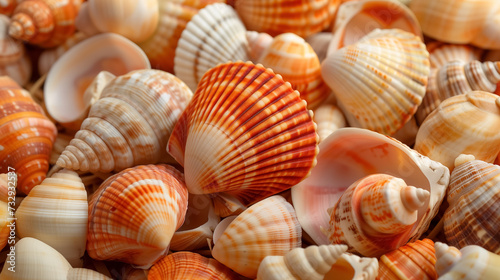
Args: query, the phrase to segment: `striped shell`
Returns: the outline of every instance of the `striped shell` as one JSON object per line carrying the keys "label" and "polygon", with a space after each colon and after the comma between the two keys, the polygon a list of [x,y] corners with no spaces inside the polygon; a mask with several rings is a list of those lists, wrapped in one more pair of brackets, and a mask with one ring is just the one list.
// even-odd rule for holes
{"label": "striped shell", "polygon": [[273,39],[257,61],[265,67],[273,69],[274,72],[281,75],[285,81],[290,82],[293,89],[299,91],[301,98],[305,100],[309,109],[314,109],[328,97],[330,90],[323,80],[321,73],[321,66],[318,57],[313,49],[304,39],[293,33],[282,33]]}
{"label": "striped shell", "polygon": [[344,116],[341,110],[336,106],[332,104],[321,104],[314,112],[314,120],[317,125],[317,132],[321,142],[332,133],[339,128],[346,127],[346,121]]}
{"label": "striped shell", "polygon": [[407,32],[395,29],[384,30],[376,29],[355,44],[345,47],[330,54],[322,63],[322,74],[325,81],[332,90],[350,125],[357,127],[366,128],[387,135],[392,135],[402,127],[413,115],[422,101],[425,91],[430,70],[428,53],[419,37]]}
{"label": "striped shell", "polygon": [[17,231],[20,238],[27,237],[32,237],[44,242],[61,253],[70,263],[73,267],[80,267],[84,264],[80,258],[84,255],[87,236],[88,210],[87,193],[85,187],[77,173],[67,170],[62,170],[46,179],[39,185],[35,186],[26,198],[25,197],[16,212],[16,220]]}
{"label": "striped shell", "polygon": [[[8,227],[10,222],[9,218],[13,218],[9,212],[9,205],[12,206],[14,201],[12,199],[9,199],[9,194],[13,194],[12,190],[15,191],[15,179],[16,181],[15,173],[2,173],[0,176],[0,248],[3,249],[7,245],[10,232],[10,227]],[[10,203],[8,202],[13,201]]]}
{"label": "striped shell", "polygon": [[292,205],[286,201],[283,197],[275,195],[262,200],[256,203],[237,216],[223,220],[216,229],[214,236],[214,246],[212,250],[212,254],[215,259],[240,274],[253,279],[256,278],[259,266],[263,259],[268,256],[282,256],[292,249],[297,248],[301,246],[301,228]]}
{"label": "striped shell", "polygon": [[87,250],[90,257],[99,260],[117,260],[138,266],[149,268],[154,262],[167,253],[171,239],[175,231],[182,225],[187,210],[188,196],[182,174],[170,165],[140,165],[125,170],[108,178],[92,196],[89,202],[89,216]]}
{"label": "striped shell", "polygon": [[35,186],[41,183],[45,177],[49,167],[48,161],[57,133],[56,127],[44,114],[41,107],[33,101],[29,93],[8,77],[4,76],[0,78],[0,173],[7,173],[9,167],[14,169],[18,176],[18,189],[27,194]]}
{"label": "striped shell", "polygon": [[440,68],[450,61],[454,61],[458,60],[466,63],[475,60],[479,60],[484,50],[473,46],[460,44],[449,44],[437,41],[436,41],[425,44],[429,53],[430,64],[432,69],[436,68]]}
{"label": "striped shell", "polygon": [[161,259],[152,266],[148,273],[148,280],[167,280],[190,279],[230,280],[235,279],[239,279],[239,275],[216,260],[211,258],[204,257],[196,253],[188,252],[177,252],[166,256]]}
{"label": "striped shell", "polygon": [[10,20],[6,15],[0,15],[0,76],[8,76],[21,85],[25,85],[30,79],[32,72],[32,68],[31,63],[25,48],[22,42],[14,39],[8,35],[8,28]]}
{"label": "striped shell", "polygon": [[464,158],[462,154],[457,160],[455,168],[451,174],[448,190],[447,200],[449,205],[444,214],[444,233],[449,244],[458,248],[462,248],[468,245],[478,245],[496,254],[500,254],[500,238],[498,234],[498,225],[500,222],[500,214],[498,214],[498,206],[500,198],[500,167],[497,165],[478,160],[474,160],[474,157]]}
{"label": "striped shell", "polygon": [[137,70],[118,77],[113,80],[104,88],[100,98],[92,107],[87,118],[73,139],[57,161],[57,165],[68,169],[103,173],[122,170],[126,168],[141,164],[156,163],[167,159],[165,150],[169,136],[177,120],[191,98],[192,93],[183,82],[171,74],[158,70]]}
{"label": "striped shell", "polygon": [[15,8],[18,4],[18,3],[22,1],[23,0],[5,0],[0,2],[0,14],[10,16]]}
{"label": "striped shell", "polygon": [[438,161],[452,170],[454,167],[455,158],[461,154],[469,154],[474,155],[477,159],[492,163],[500,151],[500,98],[495,94],[479,91],[474,91],[448,98],[441,103],[424,121],[419,128],[414,149],[418,152],[434,160]]}
{"label": "striped shell", "polygon": [[233,5],[248,29],[267,33],[273,36],[283,33],[291,32],[297,34],[298,36],[305,37],[323,30],[329,27],[337,10],[340,0],[326,0],[304,1],[282,0],[270,0],[266,1],[252,0],[235,0]]}
{"label": "striped shell", "polygon": [[232,7],[223,3],[216,3],[207,6],[202,9],[195,15],[191,19],[182,33],[175,50],[174,67],[175,74],[189,86],[193,92],[196,90],[199,81],[206,72],[220,63],[225,63],[229,61],[248,60],[248,42],[246,38],[246,29],[236,13]]}
{"label": "striped shell", "polygon": [[11,17],[11,22],[9,28],[9,34],[14,38],[26,41],[32,44],[47,48],[54,47],[61,44],[75,32],[75,28],[74,21],[79,11],[82,0],[24,0],[16,7]]}
{"label": "striped shell", "polygon": [[318,151],[317,142],[316,126],[312,120],[312,113],[307,110],[306,104],[293,89],[271,70],[249,62],[230,62],[211,69],[204,75],[193,98],[176,125],[169,140],[167,150],[184,168],[186,183],[190,192],[196,194],[225,192],[237,197],[245,203],[256,201],[287,189],[305,178],[315,164],[315,158]]}
{"label": "striped shell", "polygon": [[401,279],[428,280],[437,279],[437,275],[435,267],[436,259],[433,240],[428,239],[424,239],[422,240],[418,240],[412,243],[409,243],[381,256],[379,262],[379,272],[377,279],[397,280]]}

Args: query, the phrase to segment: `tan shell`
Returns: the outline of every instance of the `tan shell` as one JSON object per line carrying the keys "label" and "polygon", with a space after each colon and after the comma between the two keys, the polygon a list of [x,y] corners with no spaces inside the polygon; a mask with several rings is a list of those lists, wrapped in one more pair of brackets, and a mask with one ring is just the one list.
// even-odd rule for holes
{"label": "tan shell", "polygon": [[249,58],[252,62],[257,63],[258,59],[262,56],[263,52],[267,49],[273,40],[273,37],[268,34],[263,32],[249,31],[247,29],[246,34],[247,39],[249,46],[249,51],[248,56],[249,54]]}
{"label": "tan shell", "polygon": [[32,73],[32,69],[31,62],[26,52],[26,50],[22,42],[14,39],[8,34],[8,27],[10,20],[6,15],[0,15],[0,76],[8,76],[22,86],[26,85],[30,78]]}
{"label": "tan shell", "polygon": [[14,218],[13,212],[9,212],[9,206],[12,206],[16,203],[15,198],[8,198],[13,197],[12,194],[15,194],[15,186],[17,178],[16,179],[15,173],[2,173],[0,176],[0,248],[3,249],[7,244],[11,229],[8,226],[11,221],[10,219]]}
{"label": "tan shell", "polygon": [[336,106],[332,104],[321,104],[314,112],[314,120],[317,125],[317,131],[321,142],[332,133],[339,128],[346,127],[346,121],[344,116],[341,110]]}
{"label": "tan shell", "polygon": [[[470,45],[458,44],[450,44],[436,41],[425,44],[429,53],[430,64],[432,69],[436,68],[440,68],[450,61],[456,61],[456,60],[465,62],[465,63],[476,60],[480,60],[482,54],[484,50]],[[495,60],[488,60],[491,61],[497,61]]]}
{"label": "tan shell", "polygon": [[48,73],[50,69],[57,60],[68,50],[80,42],[88,38],[88,36],[81,32],[76,32],[63,43],[56,48],[48,49],[42,52],[39,58],[38,63],[38,71],[40,75]]}

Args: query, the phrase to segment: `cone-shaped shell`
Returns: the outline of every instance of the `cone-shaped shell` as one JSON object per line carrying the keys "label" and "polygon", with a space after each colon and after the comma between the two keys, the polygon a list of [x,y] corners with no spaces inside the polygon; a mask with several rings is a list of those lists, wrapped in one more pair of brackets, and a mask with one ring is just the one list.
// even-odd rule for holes
{"label": "cone-shaped shell", "polygon": [[190,279],[233,280],[241,278],[238,274],[214,259],[204,257],[196,253],[188,252],[177,252],[162,258],[152,266],[148,273],[148,280],[167,280]]}
{"label": "cone-shaped shell", "polygon": [[300,279],[319,280],[323,280],[326,273],[330,270],[332,266],[343,253],[347,250],[347,246],[343,245],[325,245],[315,246],[313,245],[306,248],[295,248],[283,256],[266,256],[259,266],[257,277],[257,280]]}
{"label": "cone-shaped shell", "polygon": [[307,102],[308,108],[312,109],[318,107],[320,103],[324,101],[330,93],[330,90],[323,80],[321,73],[321,66],[318,57],[313,49],[304,39],[297,35],[292,33],[284,33],[275,37],[268,47],[264,50],[257,62],[266,67],[273,69],[274,72],[281,75],[285,81],[290,82],[293,89],[298,90],[302,98]]}
{"label": "cone-shaped shell", "polygon": [[205,72],[221,63],[225,63],[229,61],[248,60],[248,44],[245,27],[232,7],[223,3],[216,3],[207,6],[194,15],[182,32],[175,51],[174,68],[175,75],[185,82],[194,92],[200,80]]}
{"label": "cone-shaped shell", "polygon": [[444,233],[449,244],[458,248],[462,248],[468,245],[478,245],[496,254],[500,254],[500,238],[498,235],[498,225],[500,222],[500,215],[498,212],[498,206],[500,199],[500,166],[476,160],[472,157],[463,163],[459,162],[451,174],[450,183],[448,190],[447,200],[449,205],[444,215]]}
{"label": "cone-shaped shell", "polygon": [[384,30],[376,29],[355,44],[343,48],[332,53],[322,63],[322,76],[332,90],[350,125],[357,127],[365,128],[391,136],[408,122],[422,101],[430,71],[428,53],[420,38],[411,33],[396,29]]}
{"label": "cone-shaped shell", "polygon": [[5,0],[0,3],[0,14],[10,16],[17,5],[21,0]]}
{"label": "cone-shaped shell", "polygon": [[271,0],[263,2],[256,0],[235,0],[233,5],[245,24],[249,30],[253,30],[261,32],[265,32],[273,36],[283,33],[292,32],[302,37],[306,37],[323,30],[330,26],[332,20],[337,10],[340,0],[299,1],[281,0]]}
{"label": "cone-shaped shell", "polygon": [[140,165],[123,171],[107,179],[92,196],[89,205],[89,216],[87,250],[90,257],[100,260],[117,260],[139,266],[148,268],[157,260],[167,252],[169,244],[174,233],[182,224],[187,210],[187,191],[181,173],[171,166],[165,165]]}
{"label": "cone-shaped shell", "polygon": [[9,168],[13,168],[18,175],[18,189],[27,194],[35,186],[41,183],[45,177],[49,167],[48,161],[57,132],[55,125],[45,116],[41,107],[35,103],[29,93],[8,77],[4,76],[0,78],[0,173],[7,173]]}
{"label": "cone-shaped shell", "polygon": [[418,240],[400,247],[398,249],[381,256],[379,262],[379,272],[377,279],[397,280],[402,279],[419,279],[426,280],[437,279],[437,275],[435,267],[436,259],[433,240],[428,239],[421,240]]}
{"label": "cone-shaped shell", "polygon": [[225,192],[232,194],[246,203],[250,203],[290,188],[308,175],[315,162],[318,138],[316,131],[316,126],[312,120],[312,112],[308,111],[305,103],[296,91],[278,75],[271,70],[249,62],[230,62],[211,69],[204,75],[193,98],[176,125],[168,144],[168,152],[184,167],[186,183],[190,192],[195,194]]}
{"label": "cone-shaped shell", "polygon": [[79,11],[82,0],[24,0],[16,7],[11,17],[11,22],[9,28],[9,34],[14,38],[23,40],[35,45],[47,48],[57,46],[61,44],[75,32],[75,19]]}
{"label": "cone-shaped shell", "polygon": [[27,197],[23,199],[21,204],[16,211],[16,219],[17,231],[20,238],[27,237],[32,237],[44,242],[61,253],[70,263],[73,267],[81,267],[83,263],[80,259],[84,255],[87,236],[88,210],[87,193],[85,187],[77,173],[67,170],[62,170],[45,179],[40,185],[34,187]]}
{"label": "cone-shaped shell", "polygon": [[[8,226],[11,221],[10,219],[14,218],[13,213],[9,212],[9,206],[15,206],[15,192],[16,178],[15,173],[11,172],[6,174],[0,174],[0,248],[4,248],[6,246],[10,232],[10,228]],[[13,201],[10,204],[9,201]]]}
{"label": "cone-shaped shell", "polygon": [[101,97],[92,107],[87,118],[73,139],[57,161],[57,165],[70,169],[76,170],[107,173],[113,170],[118,171],[140,164],[156,163],[165,160],[166,154],[165,150],[167,142],[174,125],[191,98],[192,93],[183,82],[171,74],[158,70],[137,70],[118,77],[110,82],[103,90]]}
{"label": "cone-shaped shell", "polygon": [[220,237],[215,235],[214,246],[212,252],[214,258],[238,273],[249,278],[256,278],[259,265],[264,258],[268,256],[282,256],[292,249],[297,248],[301,246],[301,229],[292,206],[282,196],[272,196],[254,204],[239,215],[224,229]]}
{"label": "cone-shaped shell", "polygon": [[458,279],[469,280],[479,280],[496,279],[500,272],[500,256],[488,251],[480,246],[472,245],[467,246],[459,250],[453,246],[449,246],[440,242],[435,242],[435,249],[437,261],[436,264],[436,270],[440,280],[454,280]]}
{"label": "cone-shaped shell", "polygon": [[451,170],[454,168],[454,162],[457,156],[461,154],[469,154],[474,155],[477,159],[492,163],[500,151],[500,97],[491,93],[480,91],[474,91],[468,93],[455,96],[446,99],[426,118],[419,128],[414,149],[418,152],[445,165]]}
{"label": "cone-shaped shell", "polygon": [[14,39],[8,34],[8,29],[10,18],[4,15],[0,15],[0,76],[8,76],[21,85],[25,85],[31,77],[32,67],[24,46],[22,42]]}

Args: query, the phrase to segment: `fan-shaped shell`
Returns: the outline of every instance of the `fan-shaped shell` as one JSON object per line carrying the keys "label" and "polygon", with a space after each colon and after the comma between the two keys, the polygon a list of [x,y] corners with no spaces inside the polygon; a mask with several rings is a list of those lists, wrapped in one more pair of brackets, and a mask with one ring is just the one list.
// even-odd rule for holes
{"label": "fan-shaped shell", "polygon": [[89,205],[89,216],[87,250],[90,257],[100,260],[116,260],[147,268],[167,252],[173,233],[182,225],[187,209],[187,190],[184,183],[182,174],[170,165],[140,165],[125,170],[108,178],[92,196]]}
{"label": "fan-shaped shell", "polygon": [[435,267],[436,259],[433,240],[427,239],[422,239],[402,246],[395,250],[381,256],[379,262],[379,273],[376,279],[392,279],[396,280],[401,279],[420,279],[424,280],[437,279],[437,275]]}
{"label": "fan-shaped shell", "polygon": [[449,62],[458,60],[466,63],[472,61],[480,59],[482,54],[484,50],[470,45],[458,44],[450,44],[436,41],[425,44],[429,53],[430,64],[432,69],[436,68],[440,68]]}
{"label": "fan-shaped shell", "polygon": [[61,44],[74,33],[75,29],[74,21],[79,11],[82,0],[24,0],[16,7],[11,17],[11,22],[9,28],[9,34],[14,38],[26,41],[32,44],[47,48],[57,46]]}
{"label": "fan-shaped shell", "polygon": [[246,203],[259,200],[289,188],[307,176],[311,168],[315,165],[318,137],[316,133],[316,126],[312,120],[312,113],[307,110],[306,104],[293,89],[271,70],[249,62],[230,62],[213,68],[204,75],[192,100],[176,125],[168,144],[168,151],[184,168],[187,186],[190,192],[195,194],[225,192],[234,195]]}
{"label": "fan-shaped shell", "polygon": [[479,91],[474,91],[468,93],[455,96],[446,99],[426,118],[419,128],[414,149],[418,152],[432,159],[440,162],[451,170],[454,168],[454,159],[461,154],[469,154],[474,155],[477,159],[492,163],[500,151],[500,100],[498,96],[491,93]]}
{"label": "fan-shaped shell", "polygon": [[148,276],[148,280],[166,280],[189,279],[198,279],[225,280],[240,279],[239,275],[216,260],[211,258],[204,257],[196,253],[188,252],[177,252],[164,257],[154,264],[149,271]]}
{"label": "fan-shaped shell", "polygon": [[270,0],[265,2],[257,0],[235,0],[233,5],[241,18],[248,29],[267,33],[273,36],[283,33],[292,32],[302,37],[306,37],[325,29],[330,26],[341,0],[295,1],[285,0]]}
{"label": "fan-shaped shell", "polygon": [[262,200],[251,206],[233,219],[227,218],[220,223],[216,230],[212,254],[215,259],[242,275],[254,279],[257,275],[259,265],[264,258],[268,256],[280,256],[285,255],[288,251],[301,246],[301,229],[294,210],[291,204],[287,202],[283,197],[275,195]]}
{"label": "fan-shaped shell", "polygon": [[419,37],[407,32],[395,29],[385,30],[376,29],[355,44],[348,46],[336,51],[327,57],[322,63],[322,76],[332,90],[350,125],[357,127],[365,128],[388,135],[392,135],[402,127],[413,115],[422,101],[425,91],[430,70],[428,53]]}
{"label": "fan-shaped shell", "polygon": [[[75,131],[79,129],[83,121],[87,116],[90,105],[94,103],[100,96],[85,95],[85,91],[94,78],[102,71],[107,71],[115,75],[124,75],[134,70],[151,68],[145,54],[134,43],[120,35],[109,33],[104,33],[89,38],[81,42],[63,54],[53,65],[48,73],[44,88],[44,100],[49,114],[58,122],[67,128]],[[78,64],[78,68],[73,66]]]}
{"label": "fan-shaped shell", "polygon": [[103,90],[101,97],[92,107],[87,118],[82,124],[81,128],[57,161],[57,165],[70,169],[76,170],[107,173],[113,170],[118,171],[140,164],[156,163],[166,159],[165,148],[171,132],[180,115],[191,99],[192,93],[183,82],[171,74],[158,70],[137,70],[118,77],[110,82]]}
{"label": "fan-shaped shell", "polygon": [[46,179],[39,185],[34,187],[27,197],[23,199],[21,204],[16,211],[16,224],[19,237],[32,237],[44,242],[61,253],[73,266],[81,267],[83,263],[80,259],[84,255],[87,235],[88,209],[87,193],[81,179],[75,172],[67,170],[62,170]]}
{"label": "fan-shaped shell", "polygon": [[321,142],[325,139],[332,133],[339,128],[346,127],[346,121],[344,116],[341,110],[336,106],[332,104],[321,104],[314,112],[314,120],[317,125],[317,132]]}
{"label": "fan-shaped shell", "polygon": [[326,273],[330,270],[332,266],[343,253],[347,250],[347,246],[343,245],[326,245],[314,246],[315,245],[304,248],[294,248],[283,256],[268,256],[263,259],[259,266],[257,277],[257,280],[286,279],[300,279],[323,280]]}
{"label": "fan-shaped shell", "polygon": [[53,143],[57,134],[56,126],[45,116],[41,107],[35,103],[28,92],[21,88],[18,84],[8,77],[4,76],[0,78],[0,173],[7,173],[9,168],[13,168],[18,176],[18,189],[27,194],[36,185],[40,184],[45,177],[49,167],[48,162]]}
{"label": "fan-shaped shell", "polygon": [[246,38],[246,29],[236,13],[232,7],[223,3],[217,3],[206,6],[195,15],[191,19],[182,32],[175,50],[174,69],[175,74],[189,86],[191,90],[195,91],[199,81],[205,73],[208,70],[220,63],[225,63],[229,61],[248,60],[248,42]]}
{"label": "fan-shaped shell", "polygon": [[38,63],[38,71],[41,76],[49,72],[50,69],[57,60],[68,50],[72,47],[84,40],[88,38],[88,36],[81,32],[76,32],[63,43],[56,48],[48,49],[42,52],[39,58]]}
{"label": "fan-shaped shell", "polygon": [[267,48],[263,52],[257,62],[266,67],[273,69],[274,72],[281,75],[285,81],[290,82],[293,89],[299,91],[301,98],[305,100],[310,109],[316,108],[330,95],[330,90],[323,80],[321,73],[321,66],[318,57],[313,49],[304,39],[293,33],[283,33],[276,36]]}

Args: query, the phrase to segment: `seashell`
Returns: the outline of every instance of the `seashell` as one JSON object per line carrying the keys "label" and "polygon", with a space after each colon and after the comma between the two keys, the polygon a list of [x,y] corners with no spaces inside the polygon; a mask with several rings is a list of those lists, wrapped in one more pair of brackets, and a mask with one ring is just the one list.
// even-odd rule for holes
{"label": "seashell", "polygon": [[266,33],[262,32],[250,31],[246,31],[246,37],[249,45],[248,48],[248,54],[249,58],[252,62],[257,63],[258,59],[262,56],[263,52],[268,48],[273,40],[273,37]]}
{"label": "seashell", "polygon": [[76,32],[63,43],[57,47],[50,49],[44,50],[40,55],[38,62],[38,71],[41,76],[49,72],[50,69],[53,65],[64,53],[77,44],[84,40],[88,38],[88,36],[81,32]]}
{"label": "seashell", "polygon": [[478,1],[472,0],[459,1],[449,0],[445,0],[438,3],[431,0],[412,0],[409,6],[417,18],[425,35],[443,42],[459,44],[471,44],[486,49],[498,49],[500,46],[500,30],[498,27],[498,16],[500,16],[500,2],[493,0],[482,0]]}
{"label": "seashell", "polygon": [[215,213],[212,202],[209,196],[205,195],[189,195],[188,202],[188,208],[183,225],[175,232],[170,243],[170,250],[176,251],[200,249],[207,246],[213,237],[213,232],[220,221],[220,218]]}
{"label": "seashell", "polygon": [[327,57],[322,63],[322,76],[333,92],[337,99],[339,106],[343,111],[348,122],[351,126],[366,128],[387,135],[392,135],[411,119],[421,102],[424,95],[430,70],[427,50],[419,37],[407,32],[396,29],[382,30],[378,29],[373,31],[355,44],[348,46],[336,51]]}
{"label": "seashell", "polygon": [[318,57],[310,45],[304,39],[293,33],[282,33],[274,38],[268,47],[257,61],[259,63],[266,67],[273,69],[274,72],[281,75],[285,81],[290,82],[293,89],[299,91],[301,98],[306,101],[309,109],[317,108],[330,94],[330,90],[323,80],[321,73],[321,66]]}
{"label": "seashell", "polygon": [[214,212],[215,210],[216,215],[222,218],[235,215],[238,215],[244,211],[247,207],[240,202],[236,197],[229,195],[225,193],[218,193],[211,196],[214,207]]}
{"label": "seashell", "polygon": [[6,0],[0,2],[0,14],[7,15],[5,16],[10,16],[14,10],[15,8],[21,0]]}
{"label": "seashell", "polygon": [[428,239],[423,239],[402,246],[395,250],[381,256],[379,262],[379,271],[377,279],[397,280],[402,279],[437,279],[437,274],[435,269],[436,259],[433,240]]}
{"label": "seashell", "polygon": [[325,233],[332,244],[347,244],[350,251],[359,253],[369,257],[376,257],[396,249],[405,244],[409,238],[418,229],[414,226],[419,224],[418,213],[429,199],[430,193],[426,190],[407,185],[403,179],[384,174],[373,174],[362,178],[350,185],[341,196],[333,208],[328,210],[330,214],[330,221]]}
{"label": "seashell", "polygon": [[[150,66],[146,56],[134,43],[120,35],[109,33],[104,33],[87,39],[81,42],[64,53],[53,65],[48,73],[44,88],[44,100],[49,114],[58,122],[65,127],[74,131],[79,129],[83,121],[87,116],[90,105],[97,100],[100,96],[90,96],[84,94],[86,89],[100,71],[107,71],[115,75],[123,75],[133,70],[144,69],[149,69]],[[80,65],[76,70],[73,65]],[[72,68],[72,72],[67,70]]]}
{"label": "seashell", "polygon": [[336,106],[332,104],[321,104],[314,112],[314,120],[317,125],[317,132],[320,138],[320,142],[324,140],[328,136],[336,130],[343,127],[346,127],[346,121],[344,116],[341,110]]}
{"label": "seashell", "polygon": [[9,211],[9,205],[12,206],[15,202],[15,198],[13,198],[12,194],[15,194],[15,188],[16,178],[13,173],[2,173],[0,176],[0,250],[6,246],[8,242],[8,238],[10,234],[10,229],[8,226],[11,221],[12,217]]}
{"label": "seashell", "polygon": [[59,252],[69,261],[72,266],[81,267],[84,262],[80,259],[84,255],[87,236],[88,208],[87,195],[85,187],[77,173],[67,170],[62,170],[43,180],[40,185],[35,186],[17,209],[16,214],[16,219],[17,231],[20,238],[27,237],[33,237],[47,244]]}
{"label": "seashell", "polygon": [[318,137],[316,133],[316,126],[312,120],[312,113],[306,109],[306,104],[292,88],[270,69],[248,62],[231,62],[213,67],[204,75],[192,100],[183,113],[175,127],[169,140],[167,150],[184,168],[186,183],[190,193],[197,194],[223,192],[238,197],[245,205],[280,192],[289,188],[307,176],[314,165],[317,152]]}
{"label": "seashell", "polygon": [[498,176],[500,169],[498,165],[487,163],[480,160],[475,160],[474,156],[465,157],[460,154],[455,163],[455,168],[451,174],[448,190],[447,200],[449,205],[445,212],[443,219],[444,223],[444,233],[449,244],[458,248],[462,248],[468,245],[478,245],[489,251],[498,254],[500,253],[500,238],[498,235],[497,226],[500,218],[497,214],[498,200],[500,193],[500,182]]}
{"label": "seashell", "polygon": [[359,257],[359,256],[348,253],[343,253],[340,257],[332,267],[326,275],[324,279],[329,280],[333,279],[338,280],[375,280],[378,274],[379,270],[379,264],[376,258]]}
{"label": "seashell", "polygon": [[354,44],[371,32],[376,29],[397,29],[411,33],[423,39],[422,33],[417,19],[408,7],[398,1],[392,0],[361,0],[344,3],[339,7],[332,30],[333,36],[328,46],[327,52],[327,56],[339,49]]}
{"label": "seashell", "polygon": [[480,59],[483,52],[483,50],[476,47],[470,45],[456,44],[450,44],[437,41],[425,44],[429,53],[430,64],[432,69],[436,68],[440,68],[445,65],[449,62],[454,61],[461,61],[465,63]]}
{"label": "seashell", "polygon": [[320,32],[311,35],[306,38],[305,37],[306,42],[310,45],[317,55],[320,62],[322,62],[326,57],[329,44],[333,37],[333,34],[330,32]]}
{"label": "seashell", "polygon": [[467,246],[459,250],[453,246],[449,246],[440,242],[435,242],[435,248],[437,260],[436,265],[436,270],[439,276],[439,279],[446,280],[462,279],[465,280],[480,280],[495,279],[498,275],[498,269],[500,262],[500,256],[488,251],[480,246],[472,245]]}
{"label": "seashell", "polygon": [[68,274],[66,280],[112,280],[112,278],[110,278],[96,271],[90,270],[92,269],[78,268],[73,268],[68,271]]}
{"label": "seashell", "polygon": [[12,38],[8,34],[8,27],[10,20],[6,15],[0,15],[0,76],[8,76],[20,85],[26,85],[31,76],[32,68],[31,63],[24,46],[21,42]]}
{"label": "seashell", "polygon": [[320,228],[327,228],[330,220],[327,209],[333,206],[352,183],[368,175],[379,173],[383,173],[403,179],[407,184],[427,190],[430,194],[429,201],[419,209],[417,218],[419,225],[415,227],[408,242],[412,242],[418,239],[428,228],[431,220],[437,213],[444,197],[449,180],[449,170],[441,164],[421,155],[395,139],[365,129],[353,128],[341,128],[334,132],[319,144],[320,152],[317,158],[318,164],[312,171],[310,176],[292,188],[292,201],[302,228],[318,244],[331,244]]}
{"label": "seashell", "polygon": [[85,24],[93,24],[98,31],[103,32],[112,32],[123,36],[136,43],[140,43],[145,41],[154,33],[159,21],[159,0],[105,0],[88,0],[87,8],[83,11],[88,12],[91,21]]}
{"label": "seashell", "polygon": [[11,17],[11,21],[8,33],[13,37],[41,47],[48,48],[57,46],[61,44],[75,32],[75,28],[74,21],[79,11],[82,0],[23,0],[15,9]]}
{"label": "seashell", "polygon": [[148,276],[148,280],[166,280],[189,279],[202,279],[225,280],[240,279],[239,275],[216,260],[211,258],[206,258],[199,254],[190,252],[175,252],[164,257],[154,264],[149,271]]}
{"label": "seashell", "polygon": [[421,105],[418,109],[416,115],[418,122],[422,123],[427,116],[438,107],[441,102],[446,99],[453,96],[467,93],[471,91],[477,91],[494,92],[500,79],[500,62],[480,62],[476,60],[470,62],[456,61],[447,62],[444,66],[433,72],[428,81],[428,86]]}
{"label": "seashell", "polygon": [[229,61],[248,60],[248,42],[246,38],[246,29],[236,13],[232,7],[223,3],[216,3],[207,6],[202,9],[195,15],[191,19],[182,32],[175,50],[174,67],[175,74],[189,86],[194,93],[196,89],[199,81],[206,72],[220,63],[225,63]]}
{"label": "seashell", "polygon": [[148,278],[148,271],[150,270],[137,269],[132,267],[134,266],[127,264],[123,266],[122,265],[121,273],[122,271],[121,275],[123,280],[147,280]]}
{"label": "seashell", "polygon": [[454,168],[454,159],[461,154],[469,154],[474,155],[477,159],[492,163],[500,151],[500,108],[500,100],[498,96],[487,92],[479,91],[473,91],[468,93],[462,94],[448,98],[441,103],[424,121],[419,128],[414,149],[421,154],[441,163],[446,166],[451,170]]}
{"label": "seashell", "polygon": [[139,44],[147,55],[153,68],[163,70],[174,74],[174,63],[175,51],[180,37],[187,24],[191,19],[199,10],[208,5],[214,3],[225,2],[222,0],[185,0],[167,1],[161,0],[159,3],[159,21],[154,33],[145,41]]}
{"label": "seashell", "polygon": [[140,165],[125,170],[108,178],[92,196],[89,202],[89,219],[87,243],[87,251],[90,257],[97,260],[116,260],[144,268],[148,268],[161,257],[168,252],[168,247],[175,231],[182,225],[187,210],[188,196],[182,174],[170,165]]}
{"label": "seashell", "polygon": [[56,164],[62,167],[75,170],[106,173],[112,171],[119,171],[139,164],[158,163],[166,157],[165,149],[170,133],[182,112],[191,98],[192,93],[184,83],[171,74],[158,70],[136,70],[112,80],[104,89],[99,100],[93,104],[88,117],[82,124],[81,128],[59,158]]}
{"label": "seashell", "polygon": [[301,229],[294,210],[291,204],[287,202],[283,197],[275,195],[262,200],[251,206],[243,212],[233,219],[227,218],[218,225],[214,234],[214,246],[212,252],[213,257],[220,262],[243,276],[255,279],[257,275],[259,265],[264,258],[268,256],[282,256],[292,249],[297,248],[301,246]]}
{"label": "seashell", "polygon": [[18,177],[18,189],[27,194],[35,186],[39,184],[44,179],[49,168],[48,162],[53,143],[55,140],[57,133],[56,127],[44,114],[40,106],[34,102],[29,93],[22,89],[15,81],[4,75],[0,80],[0,173],[6,173],[14,169]]}
{"label": "seashell", "polygon": [[89,7],[89,1],[85,1],[81,4],[79,12],[76,18],[75,19],[75,26],[78,31],[84,34],[88,37],[101,33],[92,21],[90,14]]}
{"label": "seashell", "polygon": [[254,0],[235,0],[233,4],[238,14],[241,18],[248,30],[253,30],[267,33],[273,36],[288,32],[297,34],[298,36],[305,37],[321,31],[329,27],[334,17],[341,0],[330,0],[332,1],[321,0],[312,2],[307,1],[274,0],[265,2]]}
{"label": "seashell", "polygon": [[304,248],[294,248],[283,256],[268,256],[263,259],[259,266],[257,277],[257,280],[286,279],[300,279],[323,280],[326,273],[330,270],[332,266],[343,253],[347,250],[347,246],[343,245],[326,245],[314,246],[315,245]]}

